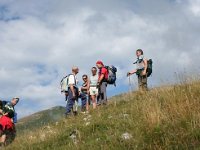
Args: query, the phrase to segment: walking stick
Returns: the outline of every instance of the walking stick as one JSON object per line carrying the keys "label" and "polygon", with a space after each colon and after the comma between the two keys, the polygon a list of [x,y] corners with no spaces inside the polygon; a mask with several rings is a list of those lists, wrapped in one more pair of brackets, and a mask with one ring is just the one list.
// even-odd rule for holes
{"label": "walking stick", "polygon": [[129,77],[129,92],[131,92],[131,83],[130,74]]}
{"label": "walking stick", "polygon": [[128,78],[129,82],[129,101],[131,97],[131,79],[130,74]]}

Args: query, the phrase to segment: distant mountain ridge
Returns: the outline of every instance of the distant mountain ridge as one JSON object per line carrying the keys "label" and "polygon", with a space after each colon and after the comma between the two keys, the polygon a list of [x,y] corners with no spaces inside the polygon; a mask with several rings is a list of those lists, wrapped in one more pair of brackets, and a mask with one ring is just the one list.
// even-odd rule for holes
{"label": "distant mountain ridge", "polygon": [[29,116],[27,116],[18,120],[18,123],[16,125],[17,131],[20,132],[24,130],[33,130],[41,127],[51,123],[59,121],[63,118],[65,110],[65,107],[59,106],[55,106],[57,107],[52,107],[52,108],[35,113]]}

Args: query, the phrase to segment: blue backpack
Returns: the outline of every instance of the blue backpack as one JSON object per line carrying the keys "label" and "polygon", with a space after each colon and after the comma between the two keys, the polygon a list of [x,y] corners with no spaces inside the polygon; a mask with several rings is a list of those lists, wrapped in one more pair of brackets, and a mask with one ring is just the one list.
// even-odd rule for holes
{"label": "blue backpack", "polygon": [[108,76],[107,83],[112,85],[112,83],[115,87],[116,85],[116,81],[117,77],[116,76],[117,68],[112,65],[110,66],[105,66],[105,67],[108,71]]}

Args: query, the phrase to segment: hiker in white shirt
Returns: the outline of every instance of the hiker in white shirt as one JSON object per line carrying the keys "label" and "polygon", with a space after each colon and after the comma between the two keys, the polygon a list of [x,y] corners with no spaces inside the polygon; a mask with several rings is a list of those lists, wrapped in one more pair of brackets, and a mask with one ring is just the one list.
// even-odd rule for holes
{"label": "hiker in white shirt", "polygon": [[98,90],[97,86],[98,80],[97,68],[96,67],[92,67],[91,71],[92,73],[92,75],[90,77],[90,86],[89,90],[93,106],[93,109],[97,108],[96,107],[96,99],[98,94]]}

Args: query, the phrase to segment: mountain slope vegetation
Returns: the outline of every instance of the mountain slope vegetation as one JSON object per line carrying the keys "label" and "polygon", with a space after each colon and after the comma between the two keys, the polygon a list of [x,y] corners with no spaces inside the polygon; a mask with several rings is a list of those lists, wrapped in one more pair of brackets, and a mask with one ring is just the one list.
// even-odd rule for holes
{"label": "mountain slope vegetation", "polygon": [[22,150],[33,149],[57,149],[63,150],[70,149],[79,149],[83,150],[90,149],[106,149],[110,150],[139,149],[196,149],[200,148],[200,81],[195,82],[182,84],[169,87],[162,87],[154,89],[147,92],[131,92],[116,96],[111,98],[108,105],[99,107],[95,110],[91,110],[89,114],[79,114],[78,116],[67,118],[63,118],[59,121],[54,121],[42,126],[38,126],[37,130],[33,130],[29,129],[24,132],[18,134],[14,142],[5,149],[18,149]]}

